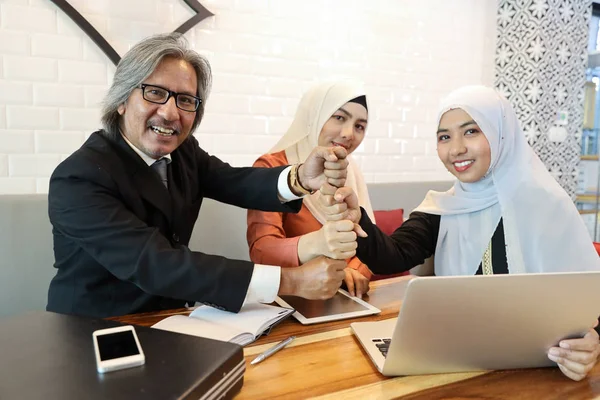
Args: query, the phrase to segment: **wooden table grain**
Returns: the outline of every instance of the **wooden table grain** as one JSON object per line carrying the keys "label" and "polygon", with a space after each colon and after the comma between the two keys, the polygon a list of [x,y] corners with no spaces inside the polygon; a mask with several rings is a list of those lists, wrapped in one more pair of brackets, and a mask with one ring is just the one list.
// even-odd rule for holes
{"label": "wooden table grain", "polygon": [[[349,328],[351,322],[383,320],[397,316],[409,276],[371,282],[371,291],[365,300],[382,310],[379,315],[305,326],[291,318],[278,325],[270,335],[262,337],[244,350],[247,368],[244,379],[244,385],[236,399],[371,399],[588,399],[600,398],[600,366],[596,366],[587,378],[579,382],[572,381],[564,376],[558,368],[547,368],[444,374],[387,378],[378,372]],[[144,326],[149,326],[171,315],[190,314],[190,309],[181,309],[131,315],[113,318],[120,322]],[[256,365],[250,365],[250,361],[258,354],[289,335],[296,335],[297,339],[276,355]]]}

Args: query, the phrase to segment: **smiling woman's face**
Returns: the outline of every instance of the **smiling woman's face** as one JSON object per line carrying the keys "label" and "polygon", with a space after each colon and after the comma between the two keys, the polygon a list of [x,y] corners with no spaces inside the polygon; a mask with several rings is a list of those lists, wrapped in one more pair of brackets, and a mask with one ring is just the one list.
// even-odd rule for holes
{"label": "smiling woman's face", "polygon": [[491,160],[491,150],[487,139],[481,129],[469,114],[461,109],[452,109],[443,114],[440,120],[437,133],[437,151],[440,159],[451,173],[462,182],[469,183],[476,182],[485,176],[490,166]]}
{"label": "smiling woman's face", "polygon": [[364,138],[365,131],[367,127],[367,120],[368,114],[366,108],[362,105],[352,102],[348,102],[339,108],[328,120],[324,125],[320,133],[317,145],[326,147],[339,146],[346,148],[348,154],[352,153],[361,143]]}

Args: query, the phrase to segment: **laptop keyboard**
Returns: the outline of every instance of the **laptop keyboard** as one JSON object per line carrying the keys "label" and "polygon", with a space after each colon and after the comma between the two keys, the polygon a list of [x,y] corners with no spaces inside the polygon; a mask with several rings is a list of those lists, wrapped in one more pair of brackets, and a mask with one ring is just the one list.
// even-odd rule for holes
{"label": "laptop keyboard", "polygon": [[391,342],[391,338],[382,338],[380,339],[372,339],[376,346],[382,354],[385,357],[383,358],[387,357],[388,350]]}

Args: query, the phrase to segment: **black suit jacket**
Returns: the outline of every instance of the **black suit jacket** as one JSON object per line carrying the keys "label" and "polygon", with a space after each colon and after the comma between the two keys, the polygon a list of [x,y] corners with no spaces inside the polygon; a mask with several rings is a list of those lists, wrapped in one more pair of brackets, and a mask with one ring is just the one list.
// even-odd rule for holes
{"label": "black suit jacket", "polygon": [[284,212],[299,212],[301,201],[280,204],[277,194],[277,179],[283,168],[235,168],[202,150],[192,135],[171,154],[172,160],[168,167],[169,191],[163,186],[157,173],[142,160],[120,136],[113,141],[100,131],[92,134],[83,146],[57,167],[50,180],[49,197],[49,215],[53,230],[56,275],[50,283],[47,311],[102,317],[181,307],[188,301],[199,301],[232,311],[239,311],[245,297],[253,270],[253,263],[190,251],[187,246],[204,197],[245,208]]}

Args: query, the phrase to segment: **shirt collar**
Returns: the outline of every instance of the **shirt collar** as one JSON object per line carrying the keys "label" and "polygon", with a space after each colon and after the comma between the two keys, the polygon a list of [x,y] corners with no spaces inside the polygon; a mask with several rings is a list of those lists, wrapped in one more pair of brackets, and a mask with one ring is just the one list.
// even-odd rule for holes
{"label": "shirt collar", "polygon": [[[134,152],[140,156],[145,163],[149,166],[151,165],[158,160],[151,157],[146,154],[140,150],[127,139],[125,135],[121,134],[121,135],[127,144],[132,148]],[[167,159],[167,163],[171,163],[171,156],[172,155],[168,154],[164,156],[159,158],[160,159],[164,158]]]}

